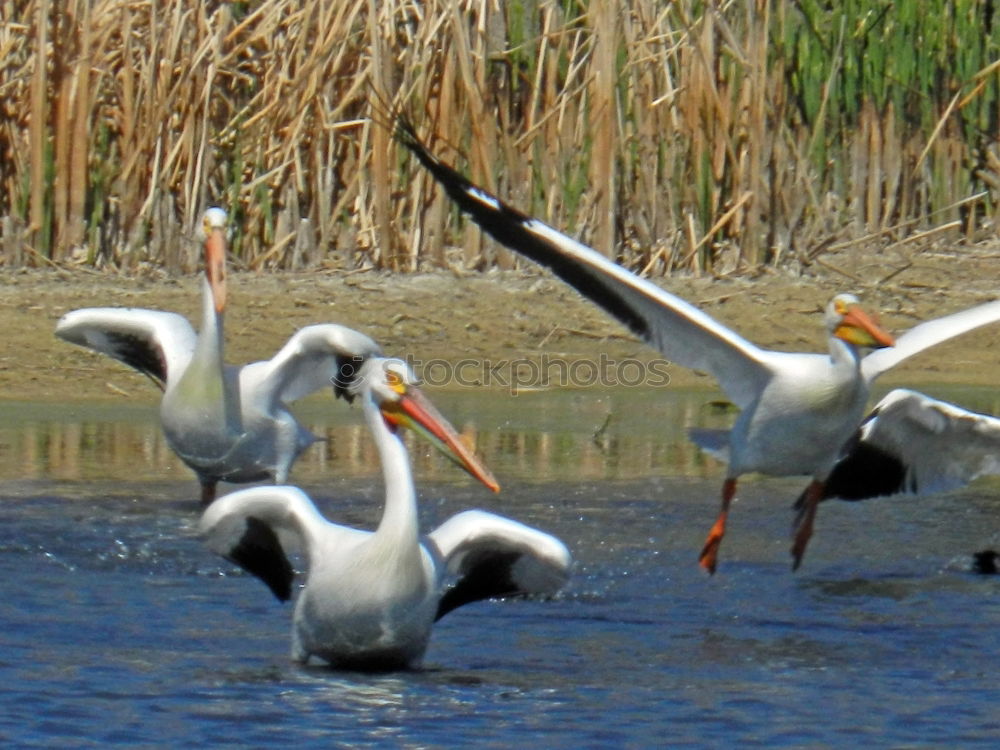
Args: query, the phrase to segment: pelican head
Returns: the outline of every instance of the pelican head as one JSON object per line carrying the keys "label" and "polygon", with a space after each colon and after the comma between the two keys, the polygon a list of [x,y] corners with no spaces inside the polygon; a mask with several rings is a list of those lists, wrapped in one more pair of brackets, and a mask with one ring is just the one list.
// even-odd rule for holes
{"label": "pelican head", "polygon": [[222,208],[212,207],[205,212],[202,223],[202,229],[205,239],[204,249],[205,253],[205,273],[211,289],[214,307],[217,313],[222,313],[225,307],[226,299],[226,279],[225,270],[227,214]]}
{"label": "pelican head", "polygon": [[852,294],[839,294],[833,298],[826,309],[825,318],[828,329],[832,335],[857,347],[880,348],[894,346],[894,339],[861,308],[858,298]]}
{"label": "pelican head", "polygon": [[491,473],[464,444],[454,428],[437,410],[417,387],[419,380],[410,367],[402,360],[377,357],[371,357],[364,362],[357,377],[348,388],[350,394],[370,398],[379,409],[386,425],[394,434],[401,427],[410,428],[428,440],[447,457],[494,492],[499,492],[499,486]]}

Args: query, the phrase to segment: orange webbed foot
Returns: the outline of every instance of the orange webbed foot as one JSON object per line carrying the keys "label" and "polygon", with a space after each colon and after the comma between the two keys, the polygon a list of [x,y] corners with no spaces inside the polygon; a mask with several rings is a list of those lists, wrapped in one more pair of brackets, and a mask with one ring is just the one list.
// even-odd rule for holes
{"label": "orange webbed foot", "polygon": [[710,574],[714,574],[717,567],[717,561],[718,551],[725,533],[726,514],[722,513],[717,519],[710,531],[707,537],[699,557],[699,565]]}

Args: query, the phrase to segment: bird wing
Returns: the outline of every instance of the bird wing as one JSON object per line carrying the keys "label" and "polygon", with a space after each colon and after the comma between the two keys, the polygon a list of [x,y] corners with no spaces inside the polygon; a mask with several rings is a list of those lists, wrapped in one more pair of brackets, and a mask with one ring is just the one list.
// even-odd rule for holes
{"label": "bird wing", "polygon": [[472,183],[452,168],[442,163],[428,151],[409,124],[402,121],[396,135],[442,186],[451,198],[485,231],[500,243],[542,265],[618,320],[671,361],[686,367],[711,373],[736,405],[744,409],[755,400],[772,375],[765,352],[684,300],[663,290],[586,246],[509,206]]}
{"label": "bird wing", "polygon": [[305,327],[296,332],[271,360],[251,364],[242,369],[241,378],[255,392],[264,394],[268,403],[290,403],[323,387],[332,386],[338,395],[345,396],[347,387],[357,375],[364,360],[381,352],[379,346],[366,335],[346,327],[335,324],[319,324]]}
{"label": "bird wing", "polygon": [[567,581],[572,561],[570,552],[562,542],[553,536],[510,519],[482,511],[472,510],[455,515],[427,536],[438,550],[450,574],[459,578],[446,592],[440,601],[436,620],[463,604],[489,598],[537,594],[548,595],[556,593]]}
{"label": "bird wing", "polygon": [[307,495],[297,488],[288,486],[267,486],[241,490],[217,499],[204,512],[197,527],[199,535],[211,550],[262,580],[280,601],[287,601],[291,596],[291,588],[295,573],[287,555],[294,550],[302,550],[309,556],[316,541],[311,529],[330,525],[321,515]]}
{"label": "bird wing", "polygon": [[826,482],[824,496],[853,500],[900,493],[925,494],[953,489],[964,485],[980,476],[1000,474],[1000,418],[969,411],[911,390],[898,389],[891,392],[876,405]]}
{"label": "bird wing", "polygon": [[60,319],[54,333],[62,339],[107,355],[124,363],[151,377],[162,387],[186,368],[194,350],[197,337],[189,322],[177,313],[134,308],[86,308],[69,312]]}
{"label": "bird wing", "polygon": [[1000,321],[1000,299],[949,315],[919,324],[897,338],[894,346],[875,350],[862,359],[861,370],[866,382],[870,383],[881,374],[906,359],[937,344],[986,324]]}
{"label": "bird wing", "polygon": [[688,438],[703,451],[722,463],[728,463],[730,458],[730,444],[732,436],[732,431],[727,429],[703,428],[692,427],[688,429]]}

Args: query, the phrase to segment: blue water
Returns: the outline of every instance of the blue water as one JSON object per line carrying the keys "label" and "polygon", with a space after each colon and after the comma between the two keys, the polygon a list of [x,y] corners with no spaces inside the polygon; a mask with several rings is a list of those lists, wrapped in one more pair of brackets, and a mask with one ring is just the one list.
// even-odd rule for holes
{"label": "blue water", "polygon": [[[753,478],[742,485],[715,577],[704,576],[694,561],[716,510],[722,468],[695,461],[674,436],[649,448],[648,471],[635,459],[649,425],[623,425],[595,437],[600,412],[563,432],[549,430],[550,411],[537,401],[507,403],[480,431],[500,434],[485,456],[505,487],[497,497],[434,465],[421,476],[422,513],[428,527],[467,507],[486,507],[554,532],[569,544],[578,562],[570,586],[553,601],[485,602],[459,609],[437,624],[423,671],[375,676],[293,665],[288,659],[291,607],[277,602],[262,584],[205,551],[191,531],[198,515],[191,480],[169,460],[136,467],[135,479],[100,480],[85,446],[71,462],[79,465],[78,478],[42,450],[33,470],[25,464],[22,420],[0,436],[0,452],[10,478],[0,483],[0,742],[5,747],[177,746],[388,747],[649,747],[654,746],[995,747],[1000,739],[997,670],[1000,647],[1000,578],[969,573],[969,553],[999,544],[1000,483],[986,481],[956,493],[914,500],[824,504],[804,567],[792,575],[788,557],[789,507],[802,482]],[[330,518],[369,528],[377,519],[379,492],[354,464],[302,467],[303,484]],[[65,429],[75,418],[63,409],[47,423],[31,422],[34,436],[59,431],[60,441],[31,439],[67,454]],[[156,414],[126,412],[114,435],[138,426],[137,451],[147,451]],[[103,428],[81,425],[81,444],[107,449]],[[592,443],[604,444],[573,477],[573,458]],[[524,460],[543,450],[560,469],[546,472]],[[507,421],[535,426],[504,432]]]}

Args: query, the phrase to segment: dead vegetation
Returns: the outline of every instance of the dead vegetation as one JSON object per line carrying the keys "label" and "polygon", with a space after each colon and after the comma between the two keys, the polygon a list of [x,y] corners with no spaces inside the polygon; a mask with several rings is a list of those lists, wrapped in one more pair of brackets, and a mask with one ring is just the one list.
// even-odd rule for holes
{"label": "dead vegetation", "polygon": [[993,236],[994,194],[1000,187],[997,135],[999,38],[990,3],[975,1],[910,3],[870,0],[828,6],[811,0],[522,2],[445,0],[207,2],[195,0],[0,0],[0,259],[6,266],[71,264],[130,270],[150,264],[174,272],[193,269],[197,255],[191,232],[206,205],[224,205],[234,221],[233,261],[247,269],[329,267],[390,269],[511,267],[517,261],[459,223],[448,203],[392,144],[387,130],[371,119],[373,90],[406,107],[443,157],[460,164],[472,179],[639,270],[659,276],[677,269],[718,272],[769,264],[812,263],[831,248],[857,242],[873,251],[916,234],[973,241]]}

